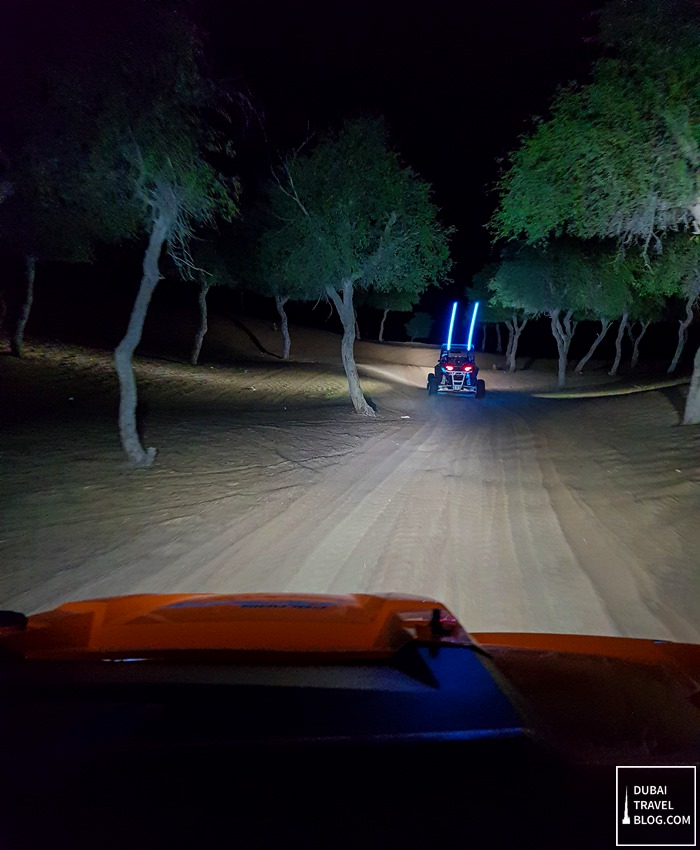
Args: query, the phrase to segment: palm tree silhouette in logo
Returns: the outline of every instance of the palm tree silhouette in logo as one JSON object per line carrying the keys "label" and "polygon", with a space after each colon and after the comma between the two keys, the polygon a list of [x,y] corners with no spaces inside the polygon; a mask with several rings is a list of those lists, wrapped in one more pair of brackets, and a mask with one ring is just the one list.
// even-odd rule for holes
{"label": "palm tree silhouette in logo", "polygon": [[627,825],[631,824],[630,818],[628,812],[628,789],[626,785],[625,805],[624,814],[622,821],[622,824]]}

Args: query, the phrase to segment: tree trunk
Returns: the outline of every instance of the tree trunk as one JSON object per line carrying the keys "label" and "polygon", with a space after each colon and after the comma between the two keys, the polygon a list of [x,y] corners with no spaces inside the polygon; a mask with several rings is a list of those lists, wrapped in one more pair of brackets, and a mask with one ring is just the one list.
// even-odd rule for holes
{"label": "tree trunk", "polygon": [[622,342],[627,324],[628,320],[628,312],[625,312],[621,318],[616,339],[616,354],[613,365],[608,374],[612,376],[616,375],[621,361],[622,349]]}
{"label": "tree trunk", "polygon": [[496,352],[500,355],[503,351],[502,342],[501,327],[498,321],[495,325],[497,337],[497,345]]}
{"label": "tree trunk", "polygon": [[289,333],[288,318],[284,307],[288,300],[286,296],[275,295],[275,302],[280,318],[280,325],[283,341],[283,359],[287,360],[290,356],[291,342]]}
{"label": "tree trunk", "polygon": [[131,314],[125,336],[115,350],[114,361],[120,385],[119,429],[122,446],[130,462],[137,467],[150,467],[155,459],[156,449],[151,447],[144,451],[137,430],[137,390],[133,367],[133,354],[141,339],[145,318],[150,300],[160,278],[159,267],[159,259],[173,219],[166,212],[160,212],[153,224],[144,258],[142,279]]}
{"label": "tree trunk", "polygon": [[509,327],[510,334],[506,358],[509,371],[516,372],[516,362],[517,350],[520,336],[528,321],[528,317],[524,317],[520,323],[519,323],[516,315],[513,315],[511,322],[507,323]]}
{"label": "tree trunk", "polygon": [[693,371],[685,408],[683,422],[685,424],[700,424],[700,346],[695,354]]}
{"label": "tree trunk", "polygon": [[679,321],[678,343],[671,363],[667,371],[669,374],[674,372],[677,367],[678,363],[687,339],[687,331],[689,326],[692,322],[694,317],[693,309],[698,294],[694,292],[686,299],[686,315],[685,319]]}
{"label": "tree trunk", "polygon": [[510,363],[512,347],[514,342],[515,334],[514,325],[513,320],[507,318],[504,323],[508,332],[508,339],[506,347],[506,351],[505,356],[506,364]]}
{"label": "tree trunk", "polygon": [[378,339],[381,342],[385,341],[383,337],[384,333],[385,322],[390,309],[386,308],[383,312],[379,330],[379,334]]}
{"label": "tree trunk", "polygon": [[487,323],[482,323],[482,333],[481,352],[485,352],[486,348],[487,336]]}
{"label": "tree trunk", "polygon": [[641,329],[637,337],[635,337],[631,326],[628,326],[627,332],[629,337],[633,344],[633,351],[630,365],[632,369],[635,369],[638,363],[639,357],[639,345],[648,328],[652,321],[648,320],[646,321],[640,321]]}
{"label": "tree trunk", "polygon": [[197,365],[203,342],[204,337],[208,330],[208,319],[207,296],[211,283],[204,277],[201,282],[198,299],[200,311],[200,324],[195,339],[191,355],[191,365]]}
{"label": "tree trunk", "polygon": [[25,331],[33,302],[34,294],[34,287],[36,268],[36,257],[28,255],[25,259],[25,274],[26,284],[24,300],[19,315],[11,342],[11,354],[17,357],[21,357],[23,349]]}
{"label": "tree trunk", "polygon": [[564,388],[566,381],[566,373],[568,354],[569,349],[577,324],[572,318],[573,311],[569,310],[561,318],[561,311],[557,309],[550,313],[552,331],[557,344],[558,354],[558,388]]}
{"label": "tree trunk", "polygon": [[354,329],[355,339],[359,341],[361,338],[358,320],[357,317],[357,312],[358,311],[354,310]]}
{"label": "tree trunk", "polygon": [[608,319],[600,319],[601,329],[587,353],[579,362],[575,368],[576,373],[580,374],[606,335],[612,323],[612,321]]}
{"label": "tree trunk", "polygon": [[375,417],[375,412],[365,399],[360,383],[354,356],[354,345],[356,329],[356,321],[353,303],[353,285],[351,280],[347,279],[342,282],[342,296],[332,287],[327,287],[327,294],[335,306],[344,330],[341,346],[341,356],[349,387],[349,393],[355,412],[371,417]]}

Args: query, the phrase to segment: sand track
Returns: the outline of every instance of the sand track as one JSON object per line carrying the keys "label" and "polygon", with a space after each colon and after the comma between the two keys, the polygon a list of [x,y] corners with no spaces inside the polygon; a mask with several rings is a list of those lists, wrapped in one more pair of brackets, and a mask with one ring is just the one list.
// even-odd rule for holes
{"label": "sand track", "polygon": [[700,641],[698,429],[678,428],[673,399],[661,392],[596,400],[552,401],[530,397],[536,370],[514,376],[488,372],[489,392],[485,400],[428,397],[421,385],[432,352],[424,348],[361,346],[366,391],[378,402],[381,415],[373,422],[348,413],[341,373],[323,344],[308,342],[318,361],[287,364],[253,359],[243,367],[209,364],[197,369],[171,362],[141,361],[138,368],[148,442],[161,447],[156,467],[147,473],[125,469],[111,422],[116,396],[107,354],[80,349],[34,346],[22,365],[5,357],[0,365],[4,402],[15,405],[5,424],[0,457],[2,480],[0,605],[33,612],[71,599],[133,592],[392,591],[440,597],[472,630],[549,631],[643,636]]}

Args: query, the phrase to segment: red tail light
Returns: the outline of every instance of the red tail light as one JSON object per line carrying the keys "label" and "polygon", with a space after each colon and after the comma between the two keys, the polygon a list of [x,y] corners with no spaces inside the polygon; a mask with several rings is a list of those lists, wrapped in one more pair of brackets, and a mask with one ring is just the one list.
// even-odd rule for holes
{"label": "red tail light", "polygon": [[468,364],[463,367],[465,372],[472,372],[474,367],[473,366],[473,365]]}
{"label": "red tail light", "polygon": [[448,371],[452,371],[454,370],[454,366],[449,364],[445,366],[445,369]]}

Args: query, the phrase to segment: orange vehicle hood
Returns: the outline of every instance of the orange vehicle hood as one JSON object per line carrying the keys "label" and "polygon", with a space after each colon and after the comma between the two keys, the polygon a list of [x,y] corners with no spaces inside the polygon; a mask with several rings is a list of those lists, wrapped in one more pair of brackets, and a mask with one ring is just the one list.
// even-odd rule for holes
{"label": "orange vehicle hood", "polygon": [[296,664],[319,660],[325,663],[390,659],[399,649],[416,640],[442,646],[471,647],[478,655],[533,737],[580,761],[639,764],[700,762],[700,646],[643,639],[547,634],[468,633],[444,605],[434,600],[399,595],[245,594],[234,595],[184,594],[176,595],[136,595],[68,603],[53,610],[30,616],[22,626],[0,627],[0,652],[27,659],[68,661],[110,658],[221,657],[264,664],[286,659]]}

